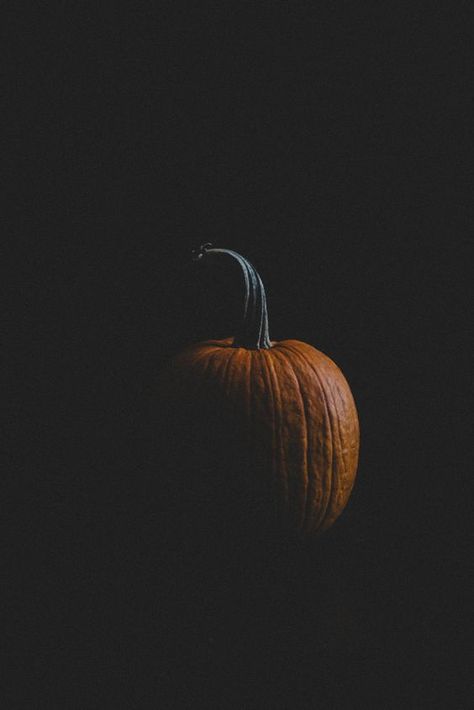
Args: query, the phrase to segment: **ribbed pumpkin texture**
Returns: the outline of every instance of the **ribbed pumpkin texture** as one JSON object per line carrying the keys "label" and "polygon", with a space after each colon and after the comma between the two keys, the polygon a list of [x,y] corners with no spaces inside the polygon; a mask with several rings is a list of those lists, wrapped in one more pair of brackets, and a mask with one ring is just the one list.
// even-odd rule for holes
{"label": "ribbed pumpkin texture", "polygon": [[[264,292],[260,279],[249,263],[243,259],[248,271],[245,312],[246,326],[241,329],[239,338],[207,341],[190,346],[173,358],[163,375],[163,403],[170,444],[180,462],[175,469],[182,492],[193,492],[187,501],[197,509],[200,505],[204,515],[211,510],[211,501],[225,519],[228,510],[239,508],[239,524],[244,526],[247,516],[257,528],[260,516],[262,522],[273,521],[280,528],[304,536],[323,531],[330,527],[345,507],[353,486],[358,462],[359,428],[356,407],[346,379],[331,359],[310,345],[293,339],[274,342],[269,340]],[[206,249],[200,254],[211,254],[214,250]],[[227,250],[215,250],[227,255]]]}

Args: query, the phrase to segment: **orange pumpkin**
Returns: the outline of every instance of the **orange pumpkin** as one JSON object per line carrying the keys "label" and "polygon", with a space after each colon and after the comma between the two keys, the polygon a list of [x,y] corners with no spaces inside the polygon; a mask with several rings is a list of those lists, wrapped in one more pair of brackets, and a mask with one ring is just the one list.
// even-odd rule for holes
{"label": "orange pumpkin", "polygon": [[274,342],[269,339],[265,291],[258,272],[245,258],[230,250],[213,248],[207,243],[195,252],[195,259],[230,258],[237,260],[242,269],[245,288],[244,313],[241,325],[235,337],[193,344],[174,357],[164,373],[163,386],[169,437],[175,436],[174,448],[179,448],[186,464],[182,466],[183,488],[194,489],[194,501],[204,506],[213,497],[225,518],[227,502],[241,507],[241,521],[252,512],[253,517],[276,521],[279,527],[303,536],[327,530],[346,506],[353,486],[358,462],[359,428],[355,404],[346,379],[331,359],[310,345],[293,339]]}

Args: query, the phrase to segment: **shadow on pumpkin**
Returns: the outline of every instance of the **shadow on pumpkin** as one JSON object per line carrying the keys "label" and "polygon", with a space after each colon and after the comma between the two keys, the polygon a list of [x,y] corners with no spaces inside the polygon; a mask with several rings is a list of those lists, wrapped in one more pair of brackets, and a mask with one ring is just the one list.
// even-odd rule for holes
{"label": "shadow on pumpkin", "polygon": [[263,604],[268,610],[268,585],[281,584],[282,576],[291,576],[290,567],[297,558],[297,542],[278,526],[268,462],[256,439],[255,433],[249,429],[243,416],[239,417],[222,399],[221,393],[210,384],[206,389],[206,397],[195,398],[189,388],[189,383],[172,381],[168,370],[160,380],[160,405],[156,410],[151,432],[152,453],[148,467],[148,509],[154,520],[153,533],[161,562],[161,588],[166,604],[205,626],[228,622],[232,614],[242,615],[244,607],[252,616],[261,596],[267,599]]}

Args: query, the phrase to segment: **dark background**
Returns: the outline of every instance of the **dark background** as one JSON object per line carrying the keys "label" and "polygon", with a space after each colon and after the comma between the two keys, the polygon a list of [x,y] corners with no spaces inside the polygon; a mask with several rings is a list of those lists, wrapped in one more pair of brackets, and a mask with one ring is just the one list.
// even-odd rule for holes
{"label": "dark background", "polygon": [[[14,309],[8,303],[6,349],[13,395],[5,408],[9,435],[1,504],[7,521],[2,565],[10,630],[4,639],[7,660],[6,693],[8,708],[284,707],[468,707],[467,610],[467,405],[462,374],[467,366],[467,311],[461,295],[467,261],[469,164],[466,155],[470,102],[466,81],[468,34],[467,3],[428,9],[322,3],[217,4],[213,7],[138,3],[131,10],[33,7],[27,12],[7,12],[7,113],[3,242],[17,257],[10,271]],[[205,241],[240,251],[256,265],[266,285],[272,337],[306,340],[332,357],[348,377],[359,409],[362,443],[358,480],[348,509],[318,544],[213,563],[198,548],[185,524],[178,535],[160,506],[160,471],[150,470],[148,451],[157,371],[178,348],[201,337],[231,334],[235,283],[228,274],[197,273],[190,250]]]}

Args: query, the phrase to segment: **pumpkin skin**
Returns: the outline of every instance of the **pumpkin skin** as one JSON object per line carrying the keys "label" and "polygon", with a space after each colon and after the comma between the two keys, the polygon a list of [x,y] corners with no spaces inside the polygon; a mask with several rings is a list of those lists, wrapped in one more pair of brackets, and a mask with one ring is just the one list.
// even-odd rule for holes
{"label": "pumpkin skin", "polygon": [[254,525],[264,520],[289,533],[304,537],[323,532],[331,526],[347,504],[355,480],[359,449],[359,425],[355,403],[345,376],[331,359],[310,345],[296,340],[270,341],[268,336],[265,347],[240,346],[233,338],[207,341],[191,345],[172,359],[162,376],[163,410],[166,414],[168,430],[176,434],[174,449],[179,449],[187,463],[182,467],[184,479],[182,490],[190,483],[197,489],[204,511],[212,498],[224,517],[232,505],[241,508],[240,519],[244,521],[254,505]]}
{"label": "pumpkin skin", "polygon": [[355,404],[346,379],[333,361],[310,345],[296,340],[285,340],[274,343],[271,348],[254,350],[232,346],[232,338],[199,343],[191,346],[174,358],[166,377],[170,399],[179,402],[179,411],[190,412],[197,403],[196,415],[213,412],[223,422],[237,431],[243,447],[249,448],[261,468],[251,475],[261,475],[261,482],[266,489],[268,503],[280,526],[304,535],[321,532],[330,527],[345,507],[353,486],[358,462],[359,428]]}

